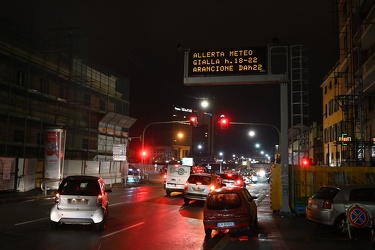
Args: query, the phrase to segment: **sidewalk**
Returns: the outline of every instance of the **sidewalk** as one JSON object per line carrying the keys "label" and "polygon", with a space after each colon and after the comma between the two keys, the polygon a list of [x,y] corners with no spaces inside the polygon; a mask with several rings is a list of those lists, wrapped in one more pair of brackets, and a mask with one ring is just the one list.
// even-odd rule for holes
{"label": "sidewalk", "polygon": [[[46,194],[42,189],[38,188],[37,188],[24,192],[16,192],[12,190],[6,191],[0,191],[0,204],[6,203],[17,202],[18,202],[35,199],[42,199],[54,197],[56,190],[48,190]],[[117,183],[113,184],[111,188],[117,188],[132,187],[142,185],[146,183],[142,180],[136,183],[136,179],[130,176],[127,181],[126,184],[122,183]],[[110,183],[106,183],[107,186]],[[161,174],[157,174],[158,176]],[[152,183],[153,179],[151,179]]]}

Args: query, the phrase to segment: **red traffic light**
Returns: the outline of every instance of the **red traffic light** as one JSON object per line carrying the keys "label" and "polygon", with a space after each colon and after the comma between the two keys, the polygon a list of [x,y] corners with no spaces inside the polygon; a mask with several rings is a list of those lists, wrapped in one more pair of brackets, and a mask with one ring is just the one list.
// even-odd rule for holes
{"label": "red traffic light", "polygon": [[220,128],[223,129],[224,129],[228,128],[229,124],[229,120],[227,118],[223,117],[221,117],[219,122],[220,124]]}
{"label": "red traffic light", "polygon": [[310,164],[310,159],[306,158],[303,158],[302,161],[302,165],[305,166],[309,166]]}
{"label": "red traffic light", "polygon": [[148,156],[147,155],[147,151],[142,151],[141,153],[142,157]]}
{"label": "red traffic light", "polygon": [[197,127],[198,121],[197,117],[193,116],[191,118],[190,116],[189,122],[190,120],[190,125],[194,127]]}

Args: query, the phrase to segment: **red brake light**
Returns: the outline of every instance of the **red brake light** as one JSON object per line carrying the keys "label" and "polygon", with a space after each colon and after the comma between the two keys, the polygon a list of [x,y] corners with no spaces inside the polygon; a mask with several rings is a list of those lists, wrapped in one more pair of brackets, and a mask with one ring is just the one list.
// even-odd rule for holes
{"label": "red brake light", "polygon": [[241,185],[242,184],[242,180],[241,179],[237,179],[236,182],[237,185]]}
{"label": "red brake light", "polygon": [[214,186],[216,185],[211,185],[210,187],[210,191],[214,191],[216,187]]}
{"label": "red brake light", "polygon": [[59,198],[60,194],[58,193],[56,193],[55,196],[55,203],[58,204],[59,202]]}
{"label": "red brake light", "polygon": [[167,177],[167,174],[164,174],[164,179],[168,178]]}
{"label": "red brake light", "polygon": [[98,206],[101,206],[102,204],[102,195],[100,194],[99,196],[98,194],[97,201]]}
{"label": "red brake light", "polygon": [[230,173],[227,174],[229,178],[230,177],[233,175]]}
{"label": "red brake light", "polygon": [[331,200],[325,200],[323,203],[323,208],[326,209],[332,209],[333,203],[333,201]]}
{"label": "red brake light", "polygon": [[202,182],[196,182],[196,185],[202,185]]}

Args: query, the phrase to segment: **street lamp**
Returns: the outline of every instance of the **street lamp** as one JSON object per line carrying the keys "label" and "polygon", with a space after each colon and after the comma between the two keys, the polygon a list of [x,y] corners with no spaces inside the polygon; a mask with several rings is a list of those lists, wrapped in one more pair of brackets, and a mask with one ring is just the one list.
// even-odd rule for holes
{"label": "street lamp", "polygon": [[250,132],[249,130],[249,135],[250,137],[254,137],[255,133],[255,132],[251,130]]}
{"label": "street lamp", "polygon": [[220,173],[222,173],[222,167],[223,157],[223,153],[221,152],[220,151],[219,155],[221,159],[220,160]]}
{"label": "street lamp", "polygon": [[[210,156],[214,155],[213,154],[214,136],[213,115],[213,114],[205,111],[203,114],[206,115],[208,115],[210,118],[208,126],[207,144],[208,154]],[[205,110],[208,108],[210,103],[209,102],[207,99],[205,99],[201,101],[201,107]]]}

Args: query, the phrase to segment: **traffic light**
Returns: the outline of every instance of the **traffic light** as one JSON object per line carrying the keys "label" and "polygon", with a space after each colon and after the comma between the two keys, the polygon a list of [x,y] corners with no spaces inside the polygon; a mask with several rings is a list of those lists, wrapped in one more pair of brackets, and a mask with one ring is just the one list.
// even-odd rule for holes
{"label": "traffic light", "polygon": [[145,150],[144,149],[141,153],[142,158],[145,158],[147,155],[147,151]]}
{"label": "traffic light", "polygon": [[190,120],[190,125],[194,127],[197,127],[198,121],[197,117],[195,116],[191,116],[189,122]]}
{"label": "traffic light", "polygon": [[222,115],[220,118],[219,122],[220,124],[220,128],[223,129],[227,129],[229,125],[229,120],[225,117]]}
{"label": "traffic light", "polygon": [[302,165],[305,166],[309,166],[310,164],[310,159],[305,157],[302,159]]}

